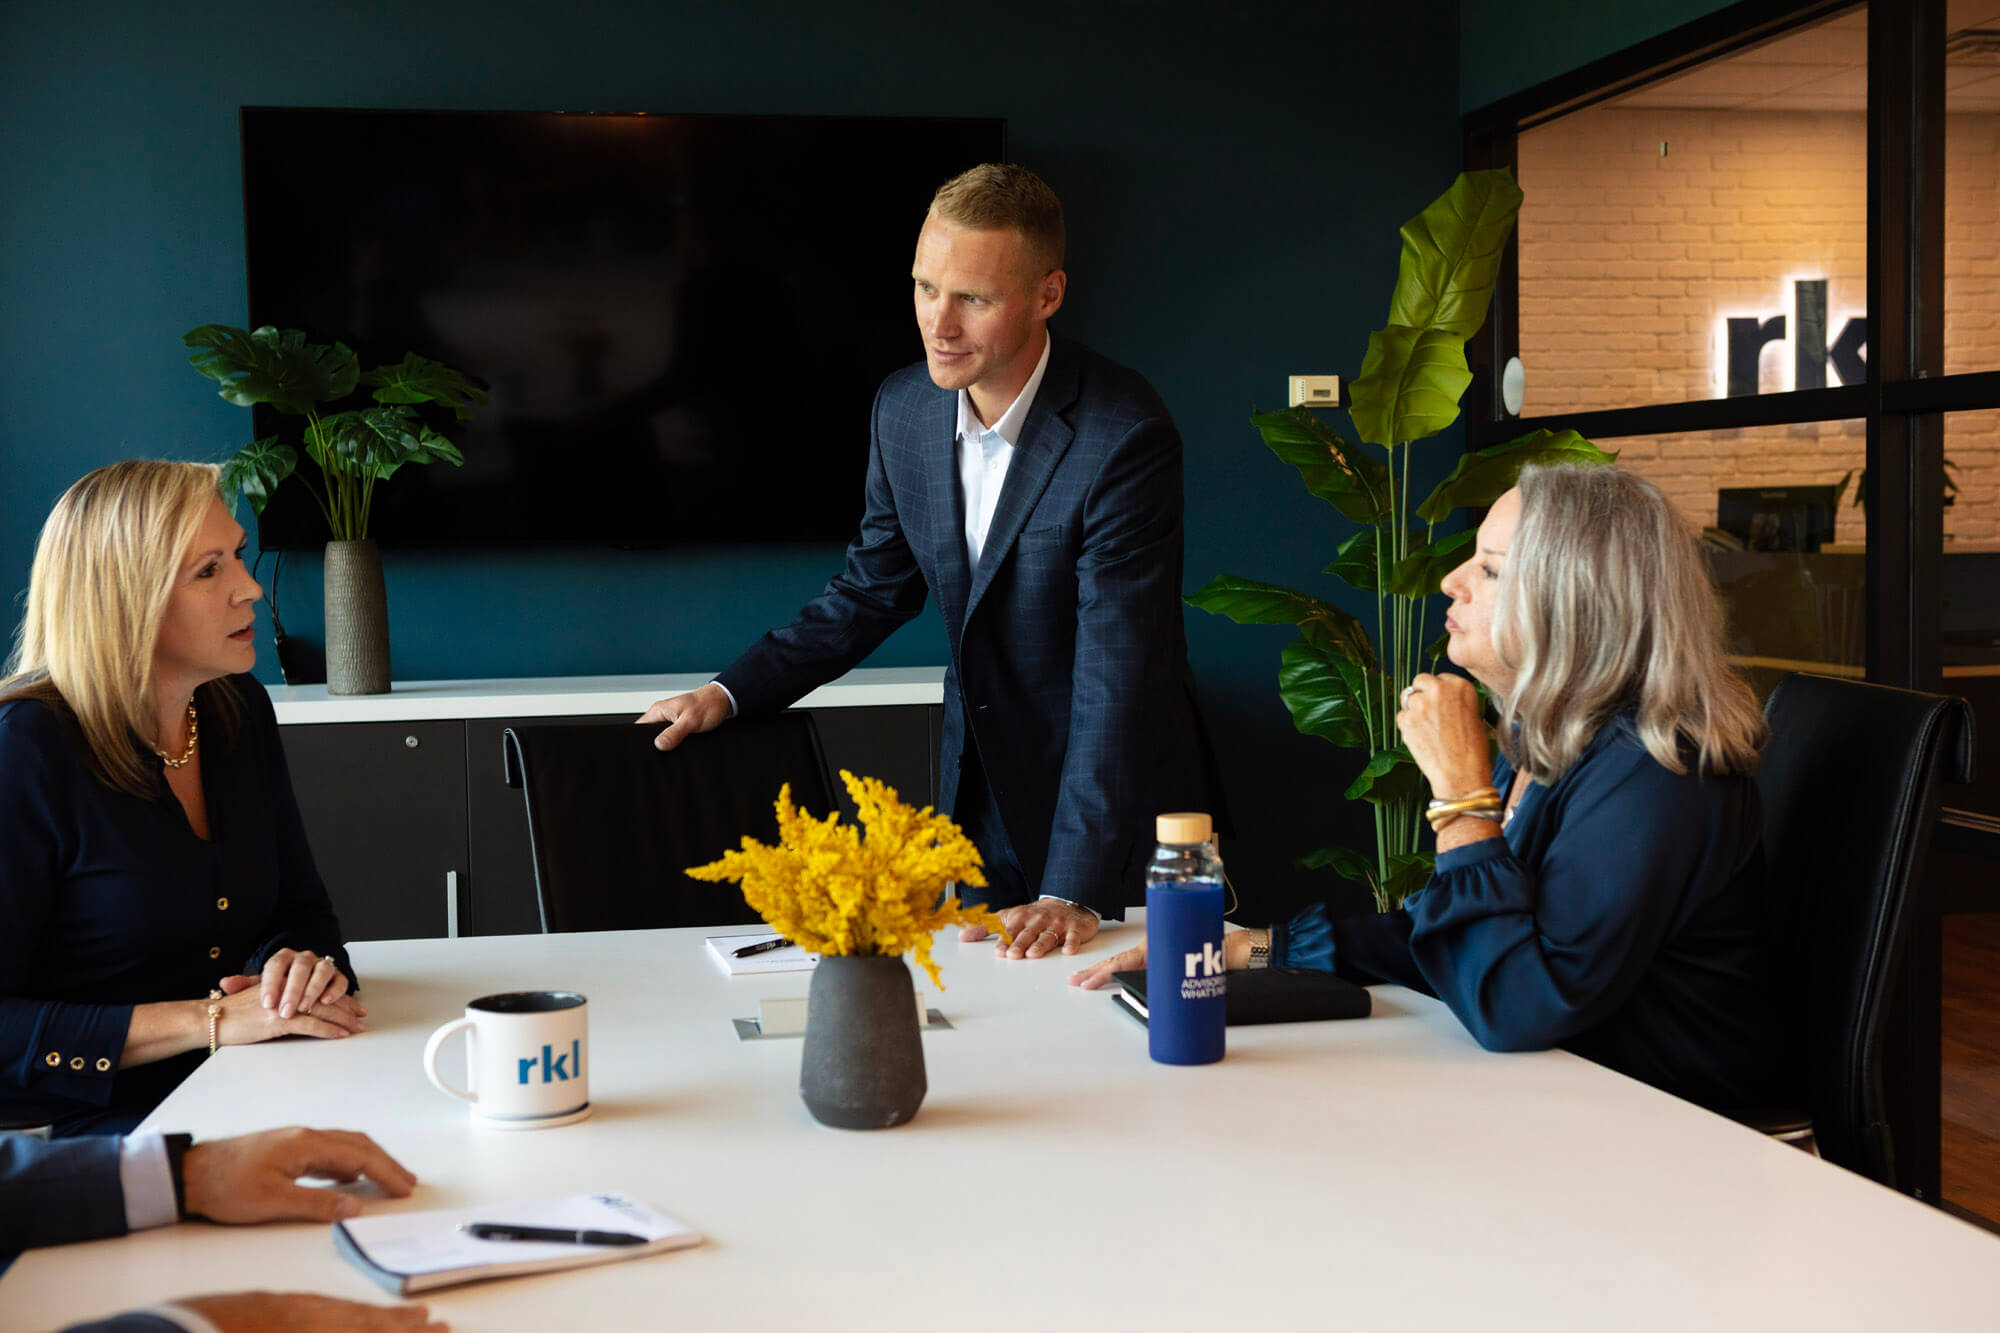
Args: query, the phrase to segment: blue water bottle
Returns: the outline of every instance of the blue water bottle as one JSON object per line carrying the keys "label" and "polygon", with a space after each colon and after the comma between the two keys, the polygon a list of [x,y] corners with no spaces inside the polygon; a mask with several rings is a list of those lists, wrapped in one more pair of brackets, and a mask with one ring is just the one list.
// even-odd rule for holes
{"label": "blue water bottle", "polygon": [[1147,872],[1147,1000],[1150,1055],[1157,1062],[1181,1065],[1212,1063],[1223,1059],[1225,1044],[1224,892],[1222,864],[1213,843],[1211,818],[1203,812],[1158,815],[1156,825],[1158,844]]}

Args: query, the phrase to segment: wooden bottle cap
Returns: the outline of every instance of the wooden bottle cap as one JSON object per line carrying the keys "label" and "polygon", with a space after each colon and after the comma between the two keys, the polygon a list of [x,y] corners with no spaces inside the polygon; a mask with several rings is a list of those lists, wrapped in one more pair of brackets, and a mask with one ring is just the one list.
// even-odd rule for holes
{"label": "wooden bottle cap", "polygon": [[1211,816],[1207,813],[1191,812],[1159,814],[1156,819],[1156,838],[1161,844],[1183,845],[1210,841],[1213,833]]}

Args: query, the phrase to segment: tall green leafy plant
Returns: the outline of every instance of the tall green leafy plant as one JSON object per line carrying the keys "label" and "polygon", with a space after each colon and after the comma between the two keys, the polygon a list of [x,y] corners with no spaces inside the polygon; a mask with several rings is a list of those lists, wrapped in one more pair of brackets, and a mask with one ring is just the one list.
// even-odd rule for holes
{"label": "tall green leafy plant", "polygon": [[[299,440],[318,473],[318,485],[301,475],[327,523],[333,541],[367,540],[373,490],[406,464],[443,461],[462,466],[461,450],[421,418],[417,404],[435,404],[449,410],[457,421],[469,420],[472,407],[488,403],[488,394],[452,368],[410,353],[399,363],[361,372],[356,354],[342,343],[312,344],[302,331],[265,326],[251,332],[229,326],[203,325],[183,335],[195,370],[221,384],[220,397],[242,407],[266,403],[284,415],[304,418]],[[222,487],[232,497],[240,493],[260,516],[276,488],[297,471],[300,451],[275,434],[246,444],[223,464]],[[352,398],[354,405],[328,411]]]}
{"label": "tall green leafy plant", "polygon": [[1371,333],[1359,376],[1350,382],[1351,418],[1360,442],[1345,440],[1308,408],[1252,414],[1252,422],[1277,458],[1296,469],[1307,489],[1359,530],[1343,539],[1324,571],[1374,599],[1373,625],[1318,596],[1230,575],[1219,576],[1188,599],[1192,605],[1246,624],[1294,623],[1300,633],[1281,654],[1280,693],[1299,731],[1366,754],[1365,763],[1344,794],[1373,808],[1373,853],[1335,846],[1311,853],[1303,862],[1369,885],[1379,909],[1388,910],[1425,881],[1435,859],[1418,842],[1428,793],[1420,771],[1394,729],[1399,693],[1419,671],[1437,667],[1445,638],[1430,640],[1432,603],[1443,577],[1467,556],[1472,529],[1437,535],[1456,509],[1488,506],[1514,484],[1523,465],[1561,461],[1604,463],[1612,458],[1572,431],[1544,431],[1461,456],[1453,473],[1414,506],[1409,493],[1410,448],[1454,423],[1471,376],[1463,346],[1485,321],[1500,263],[1523,197],[1507,170],[1462,173],[1447,192],[1403,226],[1399,273],[1386,327]]}

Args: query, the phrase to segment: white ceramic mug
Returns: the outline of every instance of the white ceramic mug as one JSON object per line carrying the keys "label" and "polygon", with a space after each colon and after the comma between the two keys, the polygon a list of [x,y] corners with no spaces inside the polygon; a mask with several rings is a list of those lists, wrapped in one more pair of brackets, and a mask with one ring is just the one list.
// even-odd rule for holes
{"label": "white ceramic mug", "polygon": [[[523,991],[484,996],[468,1003],[465,1016],[441,1026],[429,1038],[424,1055],[425,1073],[440,1090],[470,1103],[474,1123],[500,1129],[533,1129],[573,1123],[589,1115],[587,999],[570,991]],[[469,1090],[447,1084],[438,1071],[438,1057],[445,1042],[462,1030],[468,1033],[467,1066]]]}

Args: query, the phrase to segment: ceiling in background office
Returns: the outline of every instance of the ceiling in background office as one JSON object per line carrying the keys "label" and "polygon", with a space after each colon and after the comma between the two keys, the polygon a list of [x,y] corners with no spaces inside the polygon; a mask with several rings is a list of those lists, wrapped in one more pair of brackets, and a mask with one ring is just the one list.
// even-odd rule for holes
{"label": "ceiling in background office", "polygon": [[[1867,12],[1866,7],[1657,82],[1613,102],[1618,107],[1767,111],[1866,112]],[[1953,112],[2000,112],[2000,0],[1951,0],[1947,7],[1947,109]]]}

